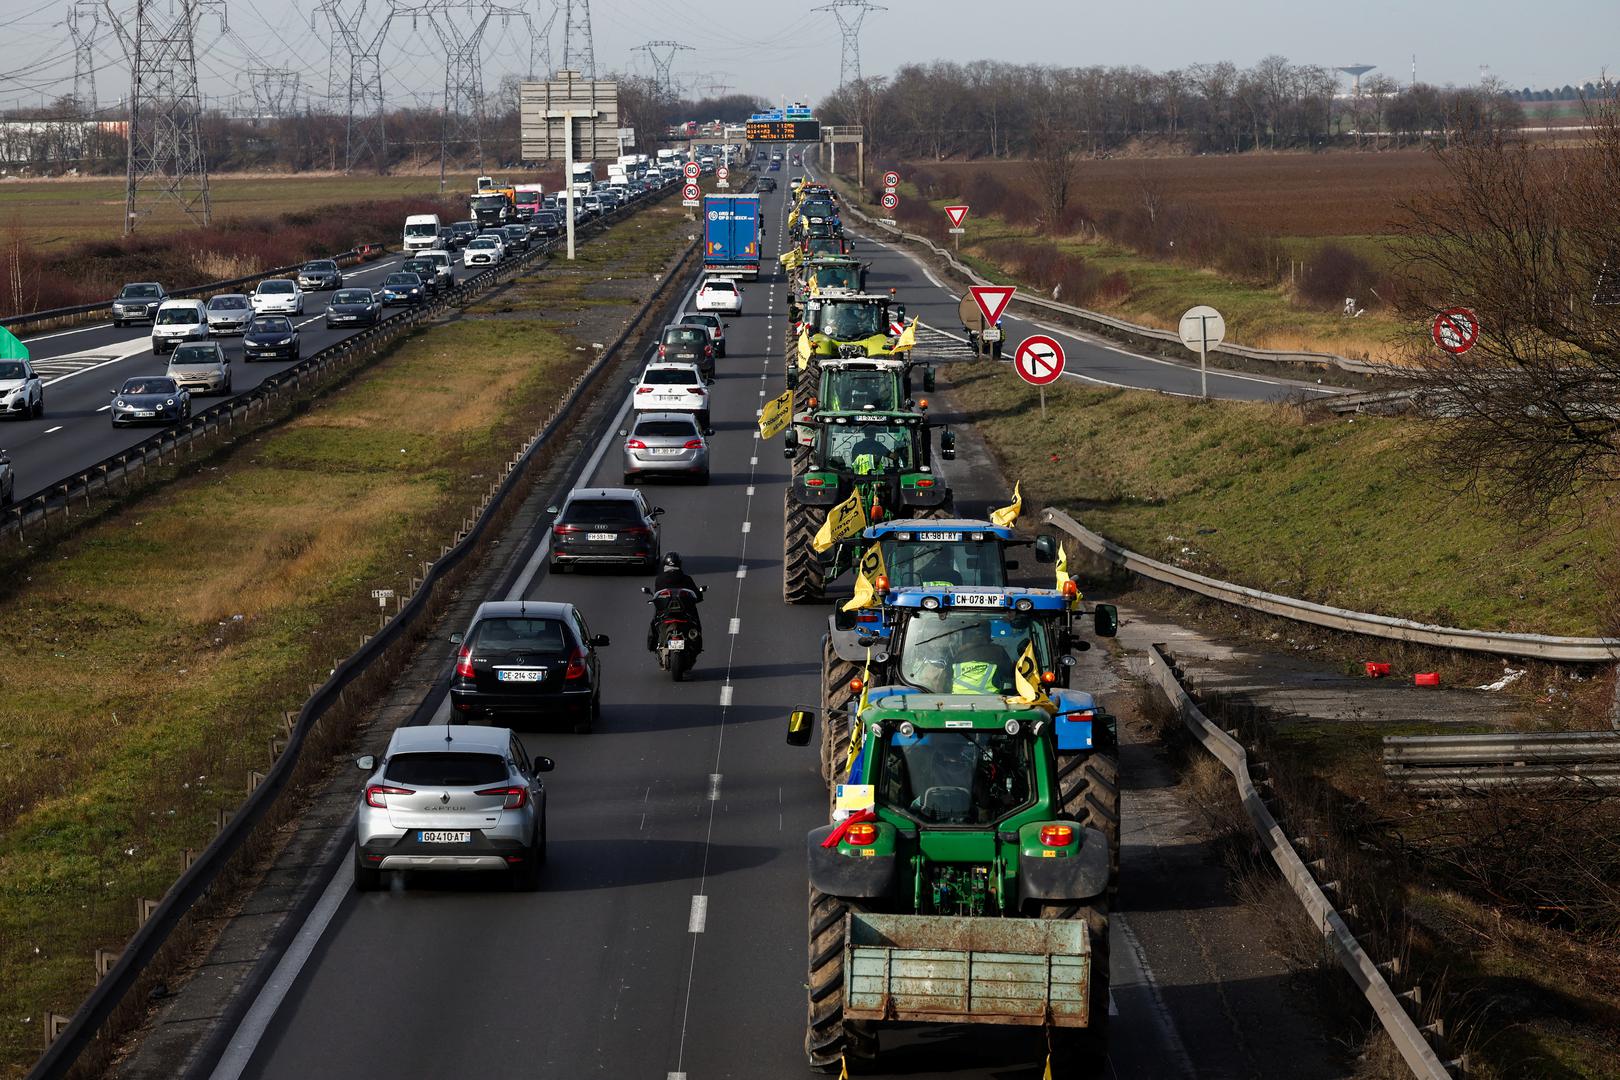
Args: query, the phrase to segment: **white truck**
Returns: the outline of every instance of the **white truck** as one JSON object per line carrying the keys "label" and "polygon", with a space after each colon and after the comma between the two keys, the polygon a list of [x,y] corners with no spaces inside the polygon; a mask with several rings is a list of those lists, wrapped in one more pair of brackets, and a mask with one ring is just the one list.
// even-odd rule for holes
{"label": "white truck", "polygon": [[591,192],[593,183],[595,179],[594,164],[590,162],[572,162],[569,167],[569,181],[577,199]]}

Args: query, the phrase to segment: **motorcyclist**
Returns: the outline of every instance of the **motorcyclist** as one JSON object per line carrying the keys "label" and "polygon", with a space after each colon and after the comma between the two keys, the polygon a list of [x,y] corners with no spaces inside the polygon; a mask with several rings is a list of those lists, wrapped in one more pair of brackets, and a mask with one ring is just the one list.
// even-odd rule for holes
{"label": "motorcyclist", "polygon": [[[657,649],[657,628],[661,619],[671,606],[679,604],[691,620],[701,639],[702,625],[696,606],[702,601],[702,595],[695,581],[683,571],[681,556],[676,552],[669,552],[665,556],[660,570],[654,581],[654,614],[648,632],[648,650],[652,651]],[[667,598],[661,599],[656,595],[667,590],[671,593]],[[687,590],[691,595],[683,597],[675,595],[680,590]]]}

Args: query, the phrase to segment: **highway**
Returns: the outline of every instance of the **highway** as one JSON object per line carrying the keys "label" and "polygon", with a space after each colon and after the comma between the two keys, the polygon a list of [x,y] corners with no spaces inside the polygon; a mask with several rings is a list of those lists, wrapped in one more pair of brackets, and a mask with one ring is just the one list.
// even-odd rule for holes
{"label": "highway", "polygon": [[[558,762],[547,780],[550,855],[540,893],[518,895],[482,878],[414,876],[408,888],[357,895],[346,846],[332,884],[267,985],[276,991],[251,1012],[213,1075],[218,1080],[387,1074],[406,1077],[497,1074],[690,1080],[804,1077],[805,833],[826,820],[816,752],[784,745],[786,711],[819,698],[819,640],[829,608],[784,606],[781,597],[783,488],[789,472],[775,440],[761,444],[754,432],[756,409],[782,387],[786,289],[776,275],[745,287],[745,312],[732,319],[713,394],[712,483],[648,487],[651,500],[664,508],[664,550],[682,552],[688,569],[708,590],[702,613],[708,646],[689,682],[674,685],[645,649],[644,577],[610,572],[546,573],[544,535],[533,535],[494,595],[578,603],[595,633],[606,633],[604,717],[589,736],[538,730],[523,735],[529,750]],[[1162,913],[1162,933],[1131,934],[1129,916],[1115,919],[1113,997],[1118,1006],[1108,1076],[1162,1079],[1186,1076],[1326,1076],[1303,1055],[1260,1069],[1235,1045],[1295,1020],[1275,1006],[1251,1014],[1242,986],[1213,985],[1199,970],[1172,878],[1125,894],[1143,901],[1145,929]],[[1028,1029],[913,1029],[884,1037],[883,1076],[1030,1079],[1040,1075],[1040,1038]],[[1003,481],[969,454],[947,474],[968,513],[1004,500]],[[616,422],[609,424],[582,474],[589,484],[619,484]],[[904,260],[878,255],[872,285],[924,292]],[[415,710],[414,723],[443,723],[449,715],[443,678]],[[768,259],[780,249],[784,196],[765,195]],[[1212,871],[1183,849],[1168,858],[1207,895]],[[1149,972],[1159,962],[1183,973],[1185,985],[1163,988]],[[1084,655],[1078,679],[1105,677],[1101,649]],[[1128,824],[1124,878],[1146,865]],[[1226,903],[1202,894],[1198,908]]]}

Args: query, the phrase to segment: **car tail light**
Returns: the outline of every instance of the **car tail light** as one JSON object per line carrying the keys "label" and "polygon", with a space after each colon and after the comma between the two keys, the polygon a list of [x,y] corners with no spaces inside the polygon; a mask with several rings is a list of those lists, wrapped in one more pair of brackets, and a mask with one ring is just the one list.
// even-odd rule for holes
{"label": "car tail light", "polygon": [[404,795],[415,794],[414,790],[383,785],[374,784],[367,787],[365,793],[366,805],[377,808],[387,808],[387,795]]}
{"label": "car tail light", "polygon": [[637,395],[652,393],[653,389],[647,386],[639,386],[636,390]]}
{"label": "car tail light", "polygon": [[473,679],[477,677],[471,659],[470,646],[464,645],[459,652],[455,670],[455,675],[462,678]]}
{"label": "car tail light", "polygon": [[620,530],[621,534],[625,536],[638,537],[650,536],[650,529],[644,526],[628,527]]}
{"label": "car tail light", "polygon": [[700,449],[705,445],[701,439],[690,439],[684,445],[684,449]]}
{"label": "car tail light", "polygon": [[664,344],[660,344],[658,348],[658,355],[661,359],[667,357],[667,349]]}
{"label": "car tail light", "polygon": [[704,353],[705,357],[711,357],[715,354],[712,346],[706,345],[704,348]]}
{"label": "car tail light", "polygon": [[825,481],[821,478],[806,478],[806,485],[812,487],[820,487],[825,485]]}
{"label": "car tail light", "polygon": [[868,846],[876,842],[878,831],[876,825],[862,822],[851,825],[845,832],[844,838],[847,843],[856,846]]}
{"label": "car tail light", "polygon": [[475,793],[482,796],[504,796],[503,809],[521,809],[528,803],[528,788],[521,785],[513,785],[479,790]]}
{"label": "car tail light", "polygon": [[635,438],[631,438],[626,443],[626,447],[630,449],[647,449],[647,445],[641,440]]}
{"label": "car tail light", "polygon": [[579,526],[558,523],[553,525],[553,532],[557,535],[566,535],[577,534],[582,531]]}
{"label": "car tail light", "polygon": [[934,479],[923,478],[916,481],[916,486],[925,488],[934,486]]}
{"label": "car tail light", "polygon": [[687,393],[700,395],[704,392],[701,386],[689,387],[686,391]]}
{"label": "car tail light", "polygon": [[1045,825],[1040,829],[1039,838],[1041,845],[1049,847],[1066,847],[1073,843],[1074,835],[1074,827],[1067,825]]}
{"label": "car tail light", "polygon": [[565,672],[565,681],[573,681],[583,679],[587,676],[587,670],[582,652],[575,648],[569,655]]}

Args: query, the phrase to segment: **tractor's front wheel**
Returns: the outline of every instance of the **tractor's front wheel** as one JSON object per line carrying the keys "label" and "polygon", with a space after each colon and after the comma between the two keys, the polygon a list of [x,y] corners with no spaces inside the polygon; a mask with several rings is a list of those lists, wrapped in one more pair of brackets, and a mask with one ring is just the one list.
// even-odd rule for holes
{"label": "tractor's front wheel", "polygon": [[1089,903],[1054,903],[1042,905],[1041,918],[1082,921],[1087,925],[1090,950],[1090,976],[1088,986],[1088,1022],[1085,1028],[1047,1028],[1050,1076],[1082,1080],[1102,1076],[1106,1061],[1110,1012],[1109,947],[1109,907],[1106,897],[1100,897]]}
{"label": "tractor's front wheel", "polygon": [[829,637],[824,642],[822,689],[822,774],[830,793],[842,777],[844,764],[847,759],[851,718],[849,710],[853,708],[858,694],[850,688],[850,681],[862,673],[863,667],[859,663],[845,660],[839,656]]}
{"label": "tractor's front wheel", "polygon": [[784,601],[791,604],[802,604],[822,601],[824,592],[824,569],[820,555],[812,546],[826,513],[818,508],[803,505],[795,500],[791,489],[785,493],[784,522],[783,591]]}
{"label": "tractor's front wheel", "polygon": [[876,1036],[844,1020],[844,956],[846,916],[852,911],[861,912],[859,902],[824,894],[812,885],[809,889],[808,922],[808,1010],[805,1046],[809,1065],[819,1071],[831,1073],[840,1068],[846,1056],[874,1057],[876,1053]]}

